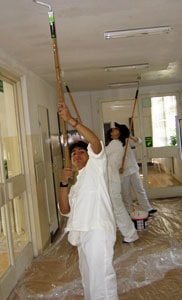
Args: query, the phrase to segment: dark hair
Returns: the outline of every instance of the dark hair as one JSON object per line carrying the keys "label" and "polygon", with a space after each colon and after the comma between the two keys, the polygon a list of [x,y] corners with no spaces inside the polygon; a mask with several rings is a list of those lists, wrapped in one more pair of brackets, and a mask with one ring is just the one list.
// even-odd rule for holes
{"label": "dark hair", "polygon": [[88,144],[86,142],[82,141],[79,141],[72,143],[69,147],[70,156],[73,151],[74,149],[75,148],[77,147],[83,149],[87,151]]}
{"label": "dark hair", "polygon": [[106,136],[109,143],[112,139],[111,136],[112,128],[111,128],[107,131]]}
{"label": "dark hair", "polygon": [[119,124],[116,122],[115,121],[115,125],[118,129],[119,127],[120,132],[120,136],[119,138],[123,145],[124,147],[126,143],[126,138],[128,138],[130,134],[130,132],[127,126],[123,124]]}

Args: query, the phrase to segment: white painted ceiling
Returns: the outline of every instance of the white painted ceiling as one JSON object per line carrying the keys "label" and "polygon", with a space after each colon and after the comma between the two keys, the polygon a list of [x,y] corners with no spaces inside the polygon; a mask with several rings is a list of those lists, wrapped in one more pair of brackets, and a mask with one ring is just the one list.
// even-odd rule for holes
{"label": "white painted ceiling", "polygon": [[[182,82],[182,0],[64,0],[42,1],[49,4],[54,12],[60,65],[62,72],[62,81],[66,81],[71,91],[86,91],[107,89],[107,84],[112,83],[136,81],[141,76],[140,85],[144,86],[148,85],[165,84],[177,82]],[[55,86],[56,80],[52,42],[50,32],[47,7],[36,4],[31,0],[0,0],[0,48],[12,57],[50,83]],[[120,39],[104,40],[104,31],[120,30],[169,25],[173,28],[168,34],[152,35]],[[104,71],[104,67],[122,65],[140,64],[149,63],[149,68],[142,70],[136,70],[108,72]]]}

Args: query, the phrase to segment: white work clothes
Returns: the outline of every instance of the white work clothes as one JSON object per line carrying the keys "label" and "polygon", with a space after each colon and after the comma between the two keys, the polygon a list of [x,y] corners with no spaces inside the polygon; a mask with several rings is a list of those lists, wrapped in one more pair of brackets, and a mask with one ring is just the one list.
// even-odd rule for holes
{"label": "white work clothes", "polygon": [[[86,165],[83,169],[79,170],[76,183],[71,187],[69,195],[70,210],[69,219],[66,227],[66,231],[87,231],[97,229],[101,230],[105,230],[109,232],[115,237],[116,231],[115,221],[113,213],[112,207],[108,191],[107,182],[107,158],[104,149],[98,154],[94,153],[90,145],[88,145],[88,153],[89,157],[88,161]],[[73,245],[76,245],[72,239],[73,235],[69,240]]]}
{"label": "white work clothes", "polygon": [[112,262],[114,241],[112,235],[108,232],[100,230],[91,230],[93,231],[80,232],[80,246],[78,246],[79,262],[79,266],[82,278],[82,283],[84,287],[84,300],[118,300],[117,291],[117,284],[116,277]]}
{"label": "white work clothes", "polygon": [[128,146],[126,154],[126,158],[124,164],[124,171],[121,177],[122,194],[124,203],[129,214],[131,214],[132,210],[133,210],[132,205],[133,201],[131,187],[135,193],[137,199],[139,204],[139,207],[141,210],[148,211],[152,208],[150,204],[145,190],[139,174],[139,167],[136,160],[134,152],[131,148],[131,147],[136,146],[142,142],[140,138],[137,143],[131,140],[129,140]]}
{"label": "white work clothes", "polygon": [[122,143],[118,140],[112,140],[106,147],[106,152],[108,160],[108,170],[109,188],[109,192],[111,199],[113,207],[116,223],[121,233],[124,237],[124,241],[129,242],[130,242],[134,241],[138,239],[138,235],[133,222],[132,221],[129,215],[123,202],[121,191],[121,181],[120,177],[119,168],[121,167],[123,152],[123,148]]}
{"label": "white work clothes", "polygon": [[89,158],[85,167],[79,171],[76,183],[71,187],[69,195],[70,210],[69,217],[65,231],[69,231],[68,239],[71,244],[78,246],[80,271],[82,276],[82,281],[84,289],[84,300],[118,300],[117,293],[117,286],[116,277],[112,262],[113,258],[113,249],[116,238],[116,226],[111,203],[108,191],[107,182],[107,157],[102,143],[102,151],[98,154],[94,153],[90,145],[88,145],[88,152]]}
{"label": "white work clothes", "polygon": [[110,142],[105,148],[107,156],[107,160],[108,160],[107,164],[108,168],[108,175],[109,181],[118,182],[120,182],[120,176],[119,169],[121,166],[124,149],[121,142],[118,140],[117,139],[110,141]]}
{"label": "white work clothes", "polygon": [[113,207],[116,223],[120,231],[124,238],[124,241],[129,243],[135,241],[139,238],[135,227],[133,221],[132,221],[124,204],[121,193],[121,182],[115,182],[109,181],[109,191]]}
{"label": "white work clothes", "polygon": [[[124,163],[124,173],[122,174],[122,178],[124,177],[132,174],[139,171],[139,166],[138,166],[134,152],[132,149],[132,147],[134,147],[142,143],[142,141],[139,137],[137,142],[132,141],[134,140],[129,139],[126,155]],[[126,145],[124,148],[125,149]]]}

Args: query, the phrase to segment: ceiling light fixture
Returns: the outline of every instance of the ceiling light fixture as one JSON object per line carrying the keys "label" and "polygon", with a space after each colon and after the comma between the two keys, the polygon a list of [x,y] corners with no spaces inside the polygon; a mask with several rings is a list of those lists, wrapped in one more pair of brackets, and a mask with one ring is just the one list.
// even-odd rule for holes
{"label": "ceiling light fixture", "polygon": [[105,71],[108,72],[110,71],[129,70],[141,69],[148,68],[149,66],[149,64],[147,63],[142,63],[144,64],[127,65],[117,66],[113,66],[104,68]]}
{"label": "ceiling light fixture", "polygon": [[118,38],[133,37],[145,35],[155,34],[168,33],[169,33],[172,28],[170,27],[172,26],[160,26],[158,27],[138,28],[134,29],[124,30],[108,31],[104,33],[104,38],[107,39]]}
{"label": "ceiling light fixture", "polygon": [[111,83],[106,86],[108,87],[116,87],[125,86],[129,86],[138,85],[138,81],[132,81],[134,82],[129,82],[115,83]]}

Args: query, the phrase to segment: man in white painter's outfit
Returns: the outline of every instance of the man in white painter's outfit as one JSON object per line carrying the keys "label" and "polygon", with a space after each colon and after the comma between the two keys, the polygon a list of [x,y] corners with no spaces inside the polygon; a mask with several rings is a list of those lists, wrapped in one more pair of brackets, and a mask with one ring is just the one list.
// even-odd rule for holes
{"label": "man in white painter's outfit", "polygon": [[[85,300],[118,300],[116,275],[113,266],[113,252],[116,235],[116,229],[112,207],[107,188],[107,160],[103,145],[95,134],[88,128],[73,118],[65,104],[58,104],[59,115],[74,128],[87,140],[88,144],[82,141],[73,144],[70,149],[71,161],[74,168],[64,168],[62,174],[62,181],[60,184],[60,197],[59,206],[62,214],[68,214],[69,217],[65,231],[69,231],[68,239],[71,244],[77,246],[79,257],[79,266],[81,274]],[[73,177],[73,171],[78,171],[76,182],[69,190],[68,179]]]}

